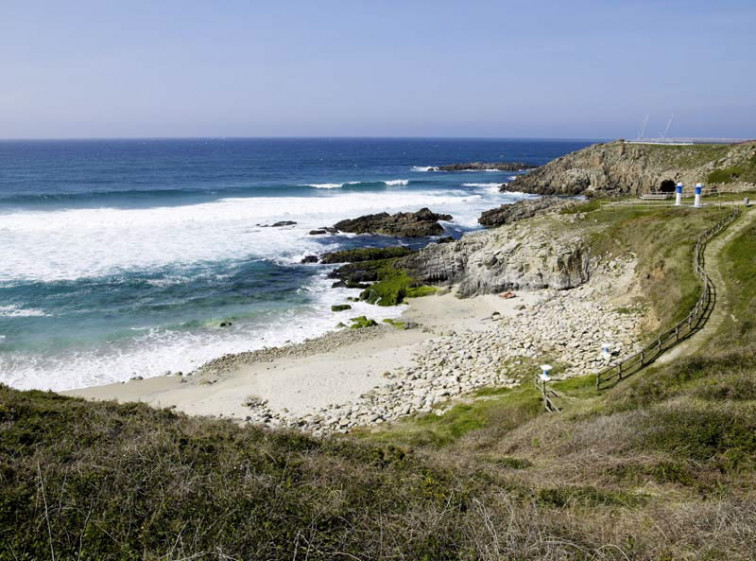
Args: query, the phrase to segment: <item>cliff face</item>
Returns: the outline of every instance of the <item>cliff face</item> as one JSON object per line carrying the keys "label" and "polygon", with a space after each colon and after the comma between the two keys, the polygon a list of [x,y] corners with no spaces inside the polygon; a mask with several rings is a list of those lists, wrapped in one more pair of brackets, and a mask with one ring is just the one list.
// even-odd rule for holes
{"label": "cliff face", "polygon": [[510,191],[520,191],[543,194],[579,194],[595,192],[638,194],[659,189],[663,181],[682,182],[689,187],[700,181],[708,185],[725,184],[745,188],[756,188],[756,142],[733,145],[698,145],[682,146],[635,144],[619,141],[605,144],[597,144],[557,159],[523,176],[519,176],[505,187]]}
{"label": "cliff face", "polygon": [[579,286],[589,279],[589,253],[583,240],[572,232],[559,233],[551,228],[525,221],[500,227],[494,230],[470,234],[453,243],[427,246],[424,250],[401,259],[401,266],[406,269],[412,277],[425,283],[440,284],[459,284],[457,295],[464,297],[497,292],[510,289],[526,289],[548,288],[565,289]]}

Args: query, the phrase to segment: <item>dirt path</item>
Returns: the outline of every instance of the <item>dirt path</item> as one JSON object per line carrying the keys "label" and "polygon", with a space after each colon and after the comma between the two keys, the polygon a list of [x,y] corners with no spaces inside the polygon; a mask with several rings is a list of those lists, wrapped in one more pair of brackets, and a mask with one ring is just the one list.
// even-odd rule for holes
{"label": "dirt path", "polygon": [[656,360],[654,364],[667,364],[683,356],[690,355],[702,346],[719,328],[727,312],[726,297],[720,264],[722,250],[747,227],[756,219],[756,210],[752,208],[744,211],[743,215],[720,235],[714,238],[707,246],[705,250],[705,269],[717,289],[717,301],[709,318],[703,328],[688,339],[671,349]]}

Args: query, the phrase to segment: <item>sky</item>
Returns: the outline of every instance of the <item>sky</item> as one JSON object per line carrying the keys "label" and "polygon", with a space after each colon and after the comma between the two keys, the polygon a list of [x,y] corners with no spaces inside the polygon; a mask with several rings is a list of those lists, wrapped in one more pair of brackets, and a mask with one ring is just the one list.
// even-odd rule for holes
{"label": "sky", "polygon": [[563,138],[636,138],[648,114],[647,136],[660,136],[674,114],[668,136],[754,138],[756,133],[756,5],[753,0],[686,1],[406,0],[265,0],[70,0],[64,1],[0,0],[0,138],[65,138],[313,136]]}

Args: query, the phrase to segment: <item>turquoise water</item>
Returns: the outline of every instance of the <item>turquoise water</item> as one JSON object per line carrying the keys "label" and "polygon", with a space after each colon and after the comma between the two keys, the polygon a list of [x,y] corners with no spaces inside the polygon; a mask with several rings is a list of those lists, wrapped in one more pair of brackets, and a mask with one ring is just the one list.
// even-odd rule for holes
{"label": "turquoise water", "polygon": [[[454,215],[444,226],[454,237],[476,228],[480,211],[524,197],[497,191],[513,174],[493,172],[440,173],[431,167],[460,161],[501,160],[541,163],[588,144],[584,142],[478,140],[263,140],[197,140],[0,142],[0,381],[21,388],[65,389],[160,374],[168,370],[189,370],[221,354],[297,341],[323,333],[344,318],[329,309],[355,291],[329,288],[328,267],[299,264],[305,255],[361,245],[419,244],[425,242],[350,235],[308,236],[311,229],[370,212],[417,210],[424,207]],[[366,314],[379,319],[401,312],[359,303],[352,315]],[[296,220],[296,226],[281,228],[265,227],[279,220]]]}

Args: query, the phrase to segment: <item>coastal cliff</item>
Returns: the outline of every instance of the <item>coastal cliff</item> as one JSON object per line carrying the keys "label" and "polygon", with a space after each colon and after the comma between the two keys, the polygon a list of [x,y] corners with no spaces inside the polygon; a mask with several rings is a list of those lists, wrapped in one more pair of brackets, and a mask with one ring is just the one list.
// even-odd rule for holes
{"label": "coastal cliff", "polygon": [[667,145],[635,144],[620,140],[604,144],[597,144],[559,158],[527,174],[516,177],[511,183],[502,186],[501,190],[546,194],[639,194],[661,189],[663,184],[673,187],[675,183],[682,182],[688,187],[700,181],[710,186],[723,185],[738,189],[756,189],[756,141],[733,145]]}
{"label": "coastal cliff", "polygon": [[457,241],[445,244],[432,244],[423,250],[400,259],[396,264],[405,269],[411,277],[423,283],[457,285],[457,296],[466,297],[512,289],[536,289],[543,288],[566,289],[581,285],[589,279],[590,262],[588,248],[582,237],[569,229],[548,227],[546,223],[527,221],[523,223],[509,224],[495,229],[468,235]]}

